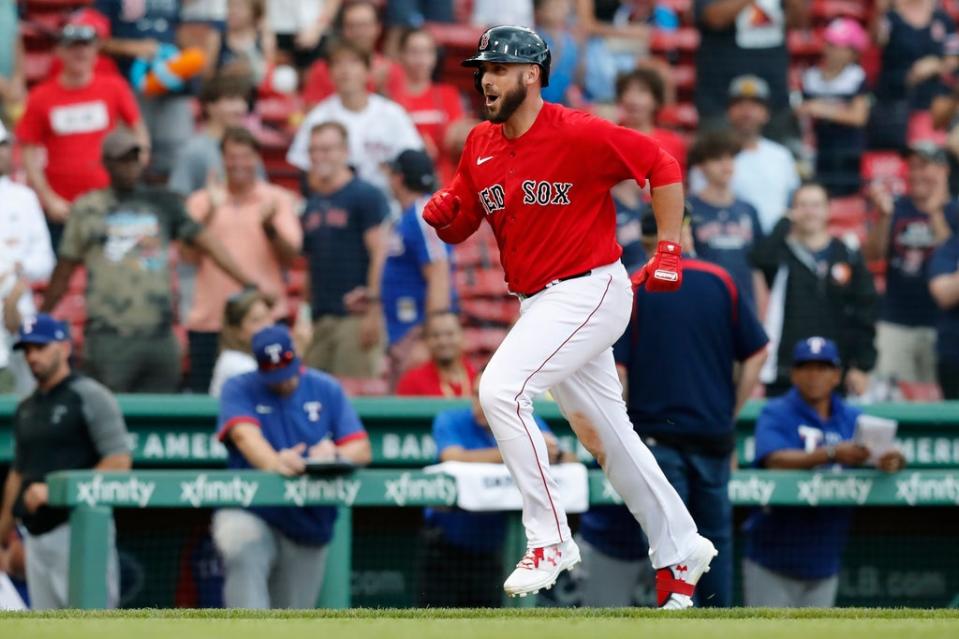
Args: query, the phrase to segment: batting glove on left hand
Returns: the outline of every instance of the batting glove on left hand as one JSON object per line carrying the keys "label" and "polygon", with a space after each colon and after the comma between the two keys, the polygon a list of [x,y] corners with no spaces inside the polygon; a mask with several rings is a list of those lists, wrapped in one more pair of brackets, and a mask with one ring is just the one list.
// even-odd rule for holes
{"label": "batting glove on left hand", "polygon": [[655,254],[633,278],[633,283],[636,290],[644,284],[647,292],[673,292],[680,288],[682,281],[681,248],[679,244],[667,241],[660,241]]}

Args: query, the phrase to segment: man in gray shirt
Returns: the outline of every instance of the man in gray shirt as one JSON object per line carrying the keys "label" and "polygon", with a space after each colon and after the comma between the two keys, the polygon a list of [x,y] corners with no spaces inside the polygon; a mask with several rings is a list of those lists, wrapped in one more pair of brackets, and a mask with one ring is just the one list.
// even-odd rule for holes
{"label": "man in gray shirt", "polygon": [[168,181],[168,187],[186,197],[207,186],[211,180],[219,182],[223,180],[223,165],[220,144],[226,128],[244,126],[249,110],[247,99],[250,88],[248,84],[237,78],[215,76],[203,85],[199,98],[206,120],[204,128],[191,138],[177,153]]}
{"label": "man in gray shirt", "polygon": [[[19,404],[13,418],[14,456],[5,483],[0,518],[0,541],[8,538],[17,518],[24,528],[28,588],[32,609],[66,608],[68,604],[70,530],[67,510],[49,507],[46,476],[54,471],[88,469],[103,471],[126,471],[132,466],[126,426],[116,400],[106,388],[91,379],[72,373],[69,362],[71,350],[67,326],[45,313],[25,319],[20,327],[14,349],[23,350],[28,365],[37,383],[37,390]],[[115,543],[115,529],[110,527],[108,571],[106,575],[109,607],[116,607],[119,592],[118,565]]]}

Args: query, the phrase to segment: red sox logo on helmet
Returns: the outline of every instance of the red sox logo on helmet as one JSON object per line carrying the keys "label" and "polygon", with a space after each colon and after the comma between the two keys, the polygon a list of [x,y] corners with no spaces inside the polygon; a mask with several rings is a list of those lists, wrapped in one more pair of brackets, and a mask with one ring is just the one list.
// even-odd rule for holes
{"label": "red sox logo on helmet", "polygon": [[479,50],[482,51],[488,48],[489,42],[489,33],[487,32],[482,35],[479,45]]}

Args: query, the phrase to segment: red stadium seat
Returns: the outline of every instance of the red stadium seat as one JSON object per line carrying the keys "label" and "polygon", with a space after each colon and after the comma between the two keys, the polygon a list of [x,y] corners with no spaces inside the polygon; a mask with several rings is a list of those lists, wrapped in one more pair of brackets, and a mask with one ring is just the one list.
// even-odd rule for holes
{"label": "red stadium seat", "polygon": [[851,18],[864,23],[868,17],[869,9],[867,3],[860,0],[815,0],[812,4],[810,13],[813,19],[825,24],[836,18],[842,17]]}
{"label": "red stadium seat", "polygon": [[699,47],[700,37],[698,30],[692,27],[684,27],[674,30],[654,29],[651,35],[649,46],[650,50],[655,53],[671,53],[676,51],[683,52],[693,52]]}
{"label": "red stadium seat", "polygon": [[901,155],[894,151],[871,151],[863,154],[861,162],[861,176],[865,182],[881,181],[887,184],[895,193],[900,194],[906,191],[907,166]]}
{"label": "red stadium seat", "polygon": [[864,224],[866,220],[866,203],[864,198],[857,195],[847,197],[835,198],[830,202],[830,222],[857,224]]}
{"label": "red stadium seat", "polygon": [[478,298],[461,300],[460,307],[465,321],[469,323],[495,323],[508,325],[513,323],[519,316],[519,304],[516,298],[511,297],[504,299],[482,299]]}
{"label": "red stadium seat", "polygon": [[670,74],[672,81],[677,89],[682,92],[691,94],[695,86],[696,80],[696,69],[694,65],[679,65],[672,67]]}
{"label": "red stadium seat", "polygon": [[821,55],[823,47],[823,41],[819,33],[809,30],[790,30],[787,35],[787,44],[790,54],[794,57],[800,57],[817,58]]}
{"label": "red stadium seat", "polygon": [[87,274],[85,268],[79,266],[73,273],[70,280],[68,289],[71,293],[84,294],[87,286]]}
{"label": "red stadium seat", "polygon": [[350,396],[381,396],[388,395],[390,391],[388,381],[378,378],[361,378],[337,377],[338,380],[343,387],[344,391]]}
{"label": "red stadium seat", "polygon": [[669,128],[679,128],[687,130],[694,130],[698,124],[698,114],[695,105],[690,102],[681,102],[670,105],[665,105],[658,114],[659,125]]}
{"label": "red stadium seat", "polygon": [[466,328],[464,331],[464,342],[466,352],[473,354],[481,352],[492,352],[496,350],[502,342],[508,331],[504,328]]}
{"label": "red stadium seat", "polygon": [[304,292],[307,278],[307,272],[304,270],[294,268],[287,271],[287,276],[286,289],[288,295],[302,297]]}
{"label": "red stadium seat", "polygon": [[68,293],[61,300],[54,311],[54,315],[58,318],[72,324],[81,324],[85,322],[86,318],[85,296],[78,294],[72,294]]}
{"label": "red stadium seat", "polygon": [[460,295],[464,299],[475,297],[502,297],[509,293],[505,283],[502,270],[498,269],[488,269],[474,268],[455,272],[454,276],[455,284]]}
{"label": "red stadium seat", "polygon": [[28,14],[33,11],[48,12],[64,12],[92,5],[95,0],[24,0]]}
{"label": "red stadium seat", "polygon": [[904,399],[908,401],[929,402],[935,402],[942,401],[943,397],[939,385],[935,383],[912,382],[900,381],[898,384],[899,389],[902,394]]}
{"label": "red stadium seat", "polygon": [[829,230],[832,235],[847,240],[851,239],[860,245],[865,241],[866,233],[866,216],[867,210],[865,199],[859,196],[851,196],[842,198],[836,198],[831,201],[830,207]]}
{"label": "red stadium seat", "polygon": [[470,24],[456,23],[427,22],[425,26],[440,46],[449,49],[462,49],[471,51],[475,49],[484,29]]}
{"label": "red stadium seat", "polygon": [[27,51],[24,60],[24,72],[27,83],[31,85],[41,82],[48,77],[53,63],[53,54],[47,51]]}

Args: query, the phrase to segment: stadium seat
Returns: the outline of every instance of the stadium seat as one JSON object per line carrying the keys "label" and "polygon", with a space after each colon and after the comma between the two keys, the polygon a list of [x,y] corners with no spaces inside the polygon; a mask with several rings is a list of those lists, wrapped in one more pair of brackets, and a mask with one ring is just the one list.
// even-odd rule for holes
{"label": "stadium seat", "polygon": [[466,299],[477,297],[501,297],[509,294],[503,277],[503,271],[499,268],[493,269],[473,268],[465,270],[456,271],[454,275],[454,281],[461,298]]}
{"label": "stadium seat", "polygon": [[355,397],[358,396],[383,396],[389,394],[389,385],[386,380],[378,378],[361,378],[339,377],[337,378],[347,395]]}
{"label": "stadium seat", "polygon": [[33,85],[46,79],[49,75],[50,70],[53,63],[53,54],[48,51],[27,51],[24,57],[24,74],[28,85]]}
{"label": "stadium seat", "polygon": [[256,113],[264,124],[271,125],[282,130],[293,130],[292,122],[294,117],[299,111],[301,106],[295,98],[271,97],[269,98],[260,98],[256,103]]}
{"label": "stadium seat", "polygon": [[823,48],[823,41],[821,36],[818,32],[810,30],[790,30],[787,36],[787,45],[790,53],[794,59],[798,57],[804,57],[816,59],[821,55]]}
{"label": "stadium seat", "polygon": [[58,318],[72,324],[84,324],[86,317],[85,296],[73,293],[69,293],[60,300],[53,314]]}
{"label": "stadium seat", "polygon": [[871,151],[863,154],[861,162],[861,176],[867,184],[874,181],[880,181],[888,184],[894,193],[900,194],[906,191],[906,179],[908,171],[907,166],[900,154],[894,151]]}
{"label": "stadium seat", "polygon": [[935,383],[925,382],[915,382],[899,381],[898,386],[903,398],[908,401],[929,402],[933,402],[942,401],[943,397],[939,385]]}
{"label": "stadium seat", "polygon": [[512,324],[518,317],[519,313],[518,299],[510,297],[505,299],[494,299],[490,300],[477,298],[461,300],[460,308],[465,322],[482,324],[493,323],[508,325]]}
{"label": "stadium seat", "polygon": [[700,36],[697,29],[692,27],[684,27],[674,30],[654,29],[651,35],[649,46],[650,50],[655,53],[663,53],[684,52],[689,53],[693,52],[698,48],[700,40]]}
{"label": "stadium seat", "polygon": [[936,129],[933,123],[931,111],[925,110],[916,112],[910,115],[907,130],[907,143],[911,144],[919,142],[933,142],[941,146],[947,144],[948,132],[944,130]]}
{"label": "stadium seat", "polygon": [[474,354],[484,352],[491,353],[497,349],[502,342],[508,332],[506,328],[488,327],[480,328],[472,327],[464,329],[464,337],[465,349],[467,353]]}
{"label": "stadium seat", "polygon": [[824,25],[833,19],[841,17],[851,18],[863,23],[866,21],[869,12],[868,3],[858,0],[813,0],[810,10],[812,19]]}
{"label": "stadium seat", "polygon": [[830,222],[857,224],[864,224],[866,220],[866,203],[864,198],[857,195],[845,197],[838,197],[831,200],[830,205]]}
{"label": "stadium seat", "polygon": [[677,90],[685,96],[692,97],[692,93],[695,87],[696,79],[696,66],[691,65],[677,65],[671,68],[671,74],[672,80]]}
{"label": "stadium seat", "polygon": [[33,11],[48,12],[64,12],[88,6],[94,4],[94,0],[25,0],[26,9],[28,13]]}
{"label": "stadium seat", "polygon": [[668,128],[680,128],[686,130],[695,130],[698,124],[698,114],[695,105],[690,102],[680,102],[673,104],[664,106],[658,114],[658,120],[660,125]]}
{"label": "stadium seat", "polygon": [[302,269],[290,268],[286,274],[286,288],[287,294],[291,296],[302,297],[305,291],[305,287],[307,278],[307,272]]}

